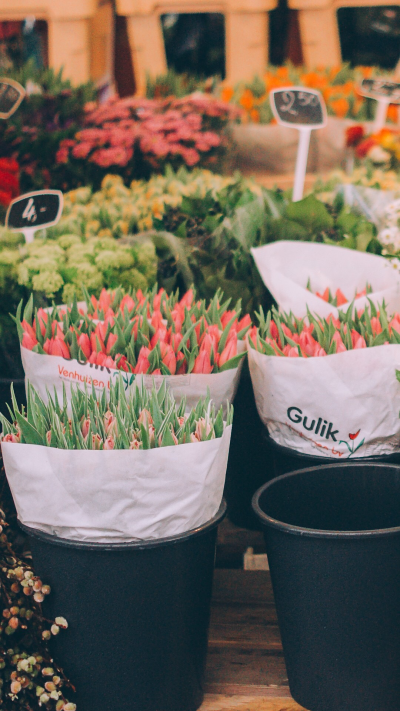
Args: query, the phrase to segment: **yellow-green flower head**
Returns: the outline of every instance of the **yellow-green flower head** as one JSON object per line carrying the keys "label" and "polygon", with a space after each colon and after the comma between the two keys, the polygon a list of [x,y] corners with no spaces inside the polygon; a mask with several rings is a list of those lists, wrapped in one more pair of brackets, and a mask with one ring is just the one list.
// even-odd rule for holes
{"label": "yellow-green flower head", "polygon": [[131,268],[131,269],[123,271],[118,275],[118,283],[126,289],[129,289],[129,287],[133,287],[135,289],[142,289],[143,291],[149,286],[153,286],[148,281],[145,276],[141,273],[135,268]]}
{"label": "yellow-green flower head", "polygon": [[85,204],[90,200],[92,193],[91,187],[81,187],[74,190],[68,192],[64,197],[65,199],[69,201],[73,204],[78,203]]}
{"label": "yellow-green flower head", "polygon": [[42,292],[49,298],[54,298],[56,292],[58,292],[63,286],[64,282],[60,274],[56,271],[44,270],[33,276],[32,281],[32,287],[34,291]]}
{"label": "yellow-green flower head", "polygon": [[89,262],[81,262],[81,264],[75,266],[76,272],[73,279],[73,283],[79,286],[83,283],[90,291],[99,291],[104,285],[104,279],[102,273],[97,268],[97,267]]}
{"label": "yellow-green flower head", "polygon": [[15,233],[10,231],[5,228],[0,228],[0,250],[6,248],[16,248],[20,245],[25,244],[25,239],[23,233]]}
{"label": "yellow-green flower head", "polygon": [[127,269],[134,266],[135,261],[132,252],[127,248],[125,249],[119,249],[116,251],[103,251],[96,257],[95,261],[96,265],[101,271],[106,272],[110,269],[118,270]]}
{"label": "yellow-green flower head", "polygon": [[0,251],[0,266],[15,267],[21,260],[23,258],[20,250],[4,249]]}
{"label": "yellow-green flower head", "polygon": [[75,245],[82,244],[82,239],[78,235],[72,234],[65,234],[58,238],[57,243],[62,249],[66,250]]}
{"label": "yellow-green flower head", "polygon": [[136,252],[136,266],[140,272],[142,272],[151,283],[155,281],[157,273],[157,259],[155,247],[153,243],[149,241],[144,243],[139,246]]}

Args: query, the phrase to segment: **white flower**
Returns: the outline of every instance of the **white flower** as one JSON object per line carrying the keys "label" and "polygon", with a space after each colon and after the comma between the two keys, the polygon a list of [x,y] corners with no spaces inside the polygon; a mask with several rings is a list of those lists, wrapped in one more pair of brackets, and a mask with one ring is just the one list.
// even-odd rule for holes
{"label": "white flower", "polygon": [[367,157],[374,163],[386,163],[390,161],[391,155],[386,151],[379,146],[374,146],[367,152]]}

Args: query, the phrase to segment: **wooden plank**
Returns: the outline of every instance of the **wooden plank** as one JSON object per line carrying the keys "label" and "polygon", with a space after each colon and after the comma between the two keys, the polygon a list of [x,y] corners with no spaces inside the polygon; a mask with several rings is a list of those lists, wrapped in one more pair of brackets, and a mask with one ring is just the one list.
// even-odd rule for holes
{"label": "wooden plank", "polygon": [[274,602],[269,571],[251,571],[220,569],[216,569],[214,575],[213,598],[214,602],[252,604],[265,604],[274,605]]}
{"label": "wooden plank", "polygon": [[287,674],[283,654],[273,649],[253,649],[237,648],[233,646],[217,647],[210,646],[208,652],[206,674],[206,683],[207,691],[211,692],[226,693],[226,688],[232,685],[246,687],[254,685],[268,687],[272,686],[277,688],[288,686]]}
{"label": "wooden plank", "polygon": [[234,604],[228,605],[216,604],[212,607],[209,640],[209,645],[214,647],[219,646],[236,646],[240,648],[268,649],[281,651],[282,649],[278,625],[277,625],[275,608],[271,606],[254,605],[249,606]]}
{"label": "wooden plank", "polygon": [[223,695],[206,695],[204,702],[199,711],[305,711],[291,699],[283,697],[273,699],[268,697],[258,697],[253,695],[238,697]]}

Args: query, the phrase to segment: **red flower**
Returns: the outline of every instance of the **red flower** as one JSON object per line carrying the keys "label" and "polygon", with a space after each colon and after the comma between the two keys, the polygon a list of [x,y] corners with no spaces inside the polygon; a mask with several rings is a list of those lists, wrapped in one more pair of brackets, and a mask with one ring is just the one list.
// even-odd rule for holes
{"label": "red flower", "polygon": [[363,126],[359,125],[351,126],[346,129],[346,145],[349,147],[353,147],[359,144],[365,135]]}
{"label": "red flower", "polygon": [[360,428],[356,433],[350,434],[352,433],[349,433],[349,437],[351,440],[355,440],[358,436],[360,432]]}

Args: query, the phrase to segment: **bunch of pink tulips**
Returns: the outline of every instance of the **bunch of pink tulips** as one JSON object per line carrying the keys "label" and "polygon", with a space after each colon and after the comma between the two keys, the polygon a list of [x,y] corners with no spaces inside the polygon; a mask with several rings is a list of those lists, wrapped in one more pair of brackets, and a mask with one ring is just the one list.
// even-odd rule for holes
{"label": "bunch of pink tulips", "polygon": [[237,367],[244,354],[238,352],[238,341],[244,337],[252,324],[249,315],[240,318],[240,302],[231,310],[227,309],[231,300],[223,301],[223,293],[218,292],[208,305],[203,301],[196,301],[194,291],[190,290],[179,300],[177,294],[170,297],[162,290],[144,294],[140,291],[126,295],[120,288],[112,292],[102,291],[99,298],[87,297],[87,312],[78,308],[76,301],[71,307],[54,308],[50,312],[39,309],[34,312],[32,299],[27,303],[21,320],[22,304],[18,308],[16,320],[22,347],[37,353],[52,355],[137,374],[172,375],[216,373]]}
{"label": "bunch of pink tulips", "polygon": [[266,355],[289,357],[320,357],[356,349],[391,344],[400,344],[400,314],[396,313],[391,319],[388,318],[384,302],[377,308],[371,301],[367,309],[358,312],[351,308],[345,313],[339,312],[339,318],[330,315],[325,319],[308,312],[307,317],[298,320],[293,314],[278,313],[274,308],[265,316],[261,308],[258,315],[259,327],[253,326],[247,334],[248,346]]}

